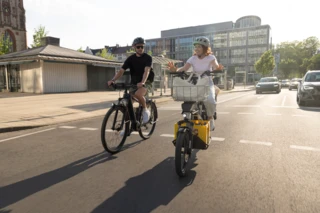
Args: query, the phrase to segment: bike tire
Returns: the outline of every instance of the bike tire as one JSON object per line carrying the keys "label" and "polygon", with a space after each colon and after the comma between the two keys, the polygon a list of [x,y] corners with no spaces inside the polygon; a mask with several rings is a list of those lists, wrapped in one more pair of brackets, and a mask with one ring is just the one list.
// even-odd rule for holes
{"label": "bike tire", "polygon": [[[143,128],[140,128],[139,133],[140,137],[145,140],[150,138],[153,133],[155,129],[156,123],[158,116],[157,108],[155,103],[153,102],[149,103],[151,104],[151,112],[150,110],[151,116],[151,120],[148,122],[152,122],[150,131],[149,133],[145,135],[142,129]],[[142,117],[142,112],[141,115]],[[142,122],[142,119],[141,120]]]}
{"label": "bike tire", "polygon": [[177,175],[181,177],[185,177],[187,173],[187,165],[191,155],[189,154],[188,153],[188,148],[184,148],[189,146],[189,134],[186,130],[185,132],[179,132],[177,137],[175,147],[176,147],[175,152],[175,166]]}
{"label": "bike tire", "polygon": [[[127,112],[125,107],[117,107],[109,109],[109,110],[106,114],[103,120],[101,128],[101,141],[103,146],[106,151],[112,154],[116,154],[116,153],[120,152],[121,149],[127,137],[129,129],[129,122],[125,122],[128,120]],[[118,146],[114,149],[108,146],[105,135],[106,133],[106,128],[108,121],[108,120],[114,111],[117,111],[123,113],[123,118],[125,123],[123,124],[124,126],[124,132],[125,130],[123,137]]]}

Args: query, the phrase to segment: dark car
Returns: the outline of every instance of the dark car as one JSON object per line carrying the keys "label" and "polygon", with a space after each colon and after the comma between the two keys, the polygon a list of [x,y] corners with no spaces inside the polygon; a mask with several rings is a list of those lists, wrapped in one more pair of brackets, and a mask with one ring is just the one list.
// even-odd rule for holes
{"label": "dark car", "polygon": [[264,77],[266,78],[261,78],[257,85],[256,86],[256,94],[259,94],[263,92],[271,92],[273,91],[279,93],[281,92],[281,85],[277,77]]}
{"label": "dark car", "polygon": [[298,87],[297,96],[297,102],[300,107],[309,103],[316,103],[320,104],[320,70],[316,70],[318,71],[308,71],[302,79],[302,80]]}
{"label": "dark car", "polygon": [[300,83],[302,79],[300,78],[293,78],[290,83],[289,86],[289,90],[296,89],[298,88],[298,86]]}
{"label": "dark car", "polygon": [[289,87],[290,83],[290,80],[288,79],[283,79],[285,80],[281,80],[281,85],[282,89],[284,87]]}

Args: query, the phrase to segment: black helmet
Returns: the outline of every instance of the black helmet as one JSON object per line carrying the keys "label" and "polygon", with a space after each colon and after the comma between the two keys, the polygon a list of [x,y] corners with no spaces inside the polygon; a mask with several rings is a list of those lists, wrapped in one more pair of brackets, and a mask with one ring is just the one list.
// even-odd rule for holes
{"label": "black helmet", "polygon": [[145,42],[143,38],[142,37],[139,37],[135,38],[132,45],[135,46],[133,45],[140,44],[145,44]]}

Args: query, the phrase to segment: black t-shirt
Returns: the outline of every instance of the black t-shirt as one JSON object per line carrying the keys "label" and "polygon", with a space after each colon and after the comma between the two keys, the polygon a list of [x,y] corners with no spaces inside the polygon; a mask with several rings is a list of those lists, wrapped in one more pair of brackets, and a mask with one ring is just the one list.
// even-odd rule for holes
{"label": "black t-shirt", "polygon": [[129,68],[130,70],[131,80],[131,84],[136,84],[141,82],[143,78],[145,67],[151,67],[152,63],[152,57],[149,55],[145,53],[144,53],[139,57],[135,54],[132,55],[127,58],[122,67],[125,70]]}

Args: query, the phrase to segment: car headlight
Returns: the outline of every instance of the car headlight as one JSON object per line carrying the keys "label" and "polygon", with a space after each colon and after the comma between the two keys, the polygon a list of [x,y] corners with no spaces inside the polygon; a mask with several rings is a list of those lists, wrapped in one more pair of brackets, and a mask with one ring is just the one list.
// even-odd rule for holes
{"label": "car headlight", "polygon": [[304,90],[311,90],[315,88],[311,86],[303,86]]}

